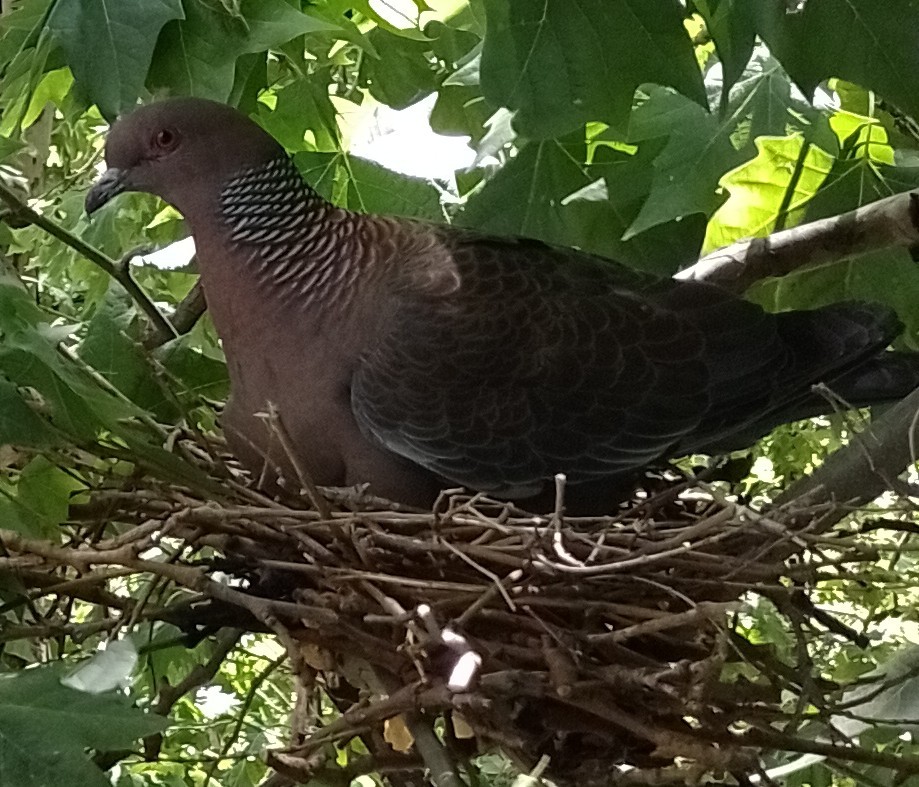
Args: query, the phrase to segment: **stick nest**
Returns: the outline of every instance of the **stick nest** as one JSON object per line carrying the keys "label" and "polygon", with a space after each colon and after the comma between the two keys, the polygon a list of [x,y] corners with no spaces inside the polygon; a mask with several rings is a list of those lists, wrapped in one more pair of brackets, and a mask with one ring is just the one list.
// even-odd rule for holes
{"label": "stick nest", "polygon": [[[240,475],[193,444],[183,450],[221,484],[205,492],[138,474],[126,480],[102,479],[95,492],[71,510],[76,538],[66,547],[3,532],[7,561],[27,587],[48,588],[104,609],[92,630],[76,626],[64,633],[83,637],[142,619],[168,620],[198,638],[223,627],[274,632],[287,649],[292,669],[306,694],[322,687],[342,711],[337,720],[317,727],[318,719],[295,719],[293,745],[269,755],[273,766],[293,781],[304,781],[323,769],[324,744],[362,735],[378,768],[446,767],[483,748],[498,746],[525,770],[539,762],[559,784],[688,784],[708,773],[755,772],[758,749],[788,745],[776,732],[784,718],[778,703],[783,690],[800,694],[801,677],[778,662],[768,647],[752,645],[735,632],[745,595],[753,590],[801,618],[802,588],[841,564],[821,551],[829,540],[801,528],[802,511],[794,511],[794,530],[787,511],[763,516],[706,488],[683,483],[634,501],[615,516],[591,519],[530,515],[505,505],[457,492],[443,496],[433,512],[406,511],[350,490],[323,490],[323,499],[270,500],[246,487]],[[114,572],[153,574],[181,589],[166,606],[156,608],[110,592],[106,583]],[[390,745],[396,727],[407,729],[407,743]],[[786,560],[805,550],[812,560]],[[870,560],[875,556],[859,553],[846,560]]]}

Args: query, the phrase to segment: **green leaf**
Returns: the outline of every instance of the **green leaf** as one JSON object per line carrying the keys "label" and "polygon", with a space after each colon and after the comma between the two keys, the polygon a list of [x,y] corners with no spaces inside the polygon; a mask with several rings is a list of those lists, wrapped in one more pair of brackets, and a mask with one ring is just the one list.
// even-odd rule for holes
{"label": "green leaf", "polygon": [[137,739],[163,730],[168,725],[165,720],[130,707],[129,700],[121,693],[89,694],[61,685],[61,669],[44,667],[9,675],[0,675],[0,784],[22,787],[47,787],[65,783],[70,787],[106,787],[110,781],[85,755],[86,748],[105,751],[127,748]]}
{"label": "green leaf", "polygon": [[650,231],[623,240],[623,236],[648,198],[653,176],[651,164],[663,146],[660,140],[645,143],[633,154],[602,144],[598,146],[590,165],[582,163],[587,155],[585,141],[573,135],[565,139],[530,143],[480,188],[469,195],[463,210],[455,218],[456,224],[499,235],[531,237],[560,246],[573,246],[665,276],[696,258],[705,221],[659,224]]}
{"label": "green leaf", "polygon": [[919,167],[899,167],[878,165],[869,156],[851,159],[837,160],[819,192],[808,206],[806,220],[811,221],[837,215],[893,194],[919,188]]}
{"label": "green leaf", "polygon": [[28,405],[16,386],[8,380],[0,377],[0,445],[15,445],[41,448],[58,444],[62,439],[34,409]]}
{"label": "green leaf", "polygon": [[190,396],[196,399],[202,396],[216,400],[225,400],[229,392],[229,382],[225,362],[208,356],[192,345],[193,339],[188,336],[183,336],[166,343],[155,351],[157,359],[173,377],[177,394]]}
{"label": "green leaf", "polygon": [[756,155],[753,140],[761,136],[784,136],[793,131],[799,131],[808,141],[834,153],[838,146],[824,114],[815,109],[792,89],[792,82],[779,63],[764,46],[759,46],[744,72],[731,90],[726,117],[732,118],[736,125],[731,137],[735,147],[749,155]]}
{"label": "green leaf", "polygon": [[890,145],[887,132],[878,119],[840,110],[830,116],[829,123],[839,139],[842,150],[841,157],[854,158],[862,157],[876,163],[894,165],[894,151]]}
{"label": "green leaf", "polygon": [[5,496],[0,497],[0,520],[8,527],[28,535],[56,540],[60,525],[68,519],[70,501],[72,493],[85,487],[80,482],[42,456],[38,456],[27,464],[20,474],[14,489],[4,489]]}
{"label": "green leaf", "polygon": [[28,387],[35,392],[36,408],[46,412],[53,425],[78,441],[92,440],[105,425],[113,425],[120,419],[137,413],[135,409],[104,391],[60,355],[54,346],[37,331],[32,330],[5,337],[0,346],[0,370],[21,387]]}
{"label": "green leaf", "polygon": [[60,68],[46,73],[34,91],[22,121],[22,127],[27,128],[35,122],[50,102],[57,106],[61,106],[73,83],[73,76],[68,68]]}
{"label": "green leaf", "polygon": [[726,170],[740,163],[745,156],[732,145],[732,136],[743,113],[741,108],[722,118],[710,114],[683,96],[661,88],[650,88],[647,97],[633,112],[629,127],[628,140],[631,144],[667,136],[667,143],[653,163],[654,176],[650,195],[625,235],[627,239],[659,224],[697,213],[709,216],[722,201],[717,192],[718,180]]}
{"label": "green leaf", "polygon": [[919,93],[911,76],[919,72],[919,49],[916,45],[915,31],[919,26],[919,4],[912,0],[811,0],[802,4],[796,12],[788,12],[786,0],[761,0],[756,6],[759,19],[757,31],[805,94],[810,97],[819,83],[831,77],[840,77],[876,91],[912,116],[919,116]]}
{"label": "green leaf", "polygon": [[298,80],[276,92],[275,107],[271,111],[263,104],[258,105],[258,119],[261,125],[290,152],[313,150],[332,152],[342,149],[335,109],[329,97],[327,82],[320,79],[315,81]]}
{"label": "green leaf", "polygon": [[84,338],[79,348],[79,356],[95,369],[128,398],[140,407],[153,413],[160,420],[166,422],[176,421],[179,413],[172,400],[165,390],[163,382],[158,378],[137,336],[138,327],[133,310],[117,290],[110,289],[106,297],[98,306],[86,329]]}
{"label": "green leaf", "polygon": [[607,199],[603,201],[578,200],[573,194],[564,199],[564,220],[572,229],[572,236],[568,244],[626,263],[632,267],[666,277],[697,260],[705,229],[705,216],[697,214],[657,224],[642,233],[629,233],[629,229],[643,208],[653,187],[654,173],[652,164],[663,146],[663,140],[652,140],[642,144],[633,155],[606,146],[598,148],[588,169],[590,176],[601,176],[606,186]]}
{"label": "green leaf", "polygon": [[2,110],[0,117],[0,135],[9,136],[19,127],[33,91],[45,71],[52,48],[51,37],[46,34],[46,20],[50,0],[35,0],[28,3],[5,4],[0,19],[0,80],[0,106]]}
{"label": "green leaf", "polygon": [[430,115],[430,123],[432,130],[439,134],[448,135],[468,135],[473,145],[481,141],[486,129],[486,122],[493,112],[482,96],[477,86],[450,85],[440,87],[437,99]]}
{"label": "green leaf", "polygon": [[564,139],[532,142],[525,146],[478,191],[469,196],[464,208],[456,217],[456,223],[485,232],[509,236],[523,236],[563,245],[572,245],[571,226],[567,223],[563,202],[565,198],[593,184],[601,175],[591,175],[586,164],[586,144],[583,137],[572,135]]}
{"label": "green leaf", "polygon": [[700,73],[688,35],[682,25],[680,6],[670,0],[569,0],[565,2],[533,2],[529,0],[486,0],[487,26],[481,65],[483,95],[493,104],[516,110],[515,126],[522,135],[543,138],[561,135],[588,121],[604,121],[621,128],[629,114],[635,88],[646,82],[674,87],[704,107],[706,100]]}
{"label": "green leaf", "polygon": [[446,23],[434,19],[424,26],[424,34],[430,41],[430,49],[438,59],[445,62],[451,70],[458,64],[469,59],[471,53],[481,45],[481,37],[463,27],[461,19],[453,18]]}
{"label": "green leaf", "polygon": [[262,52],[304,34],[341,31],[340,27],[301,12],[283,0],[241,0],[238,5],[239,15],[230,15],[221,4],[210,5],[200,2],[188,3],[184,20],[171,22],[164,29],[155,52],[151,80],[154,85],[168,88],[175,93],[226,101],[233,90],[236,60],[242,55]]}
{"label": "green leaf", "polygon": [[398,173],[361,158],[344,154],[315,153],[308,152],[298,154],[293,158],[307,181],[326,198],[344,207],[364,213],[378,213],[424,219],[443,222],[444,217],[438,190],[429,182]]}
{"label": "green leaf", "polygon": [[431,43],[427,41],[412,41],[377,27],[369,33],[368,39],[378,54],[377,58],[365,57],[361,60],[360,76],[362,83],[368,88],[372,96],[381,102],[397,109],[408,107],[438,88],[438,79],[435,65],[430,61]]}
{"label": "green leaf", "polygon": [[758,156],[726,174],[719,183],[730,194],[728,199],[715,213],[709,223],[703,249],[704,253],[730,244],[744,237],[762,237],[774,230],[781,215],[783,226],[792,226],[801,222],[807,204],[813,197],[830,172],[834,159],[818,147],[808,145],[800,135],[782,137],[761,137],[755,141]]}
{"label": "green leaf", "polygon": [[755,16],[753,5],[747,0],[695,0],[695,6],[704,19],[723,67],[723,92],[727,93],[741,76],[753,52],[756,35]]}
{"label": "green leaf", "polygon": [[112,120],[125,109],[134,104],[144,85],[158,35],[168,21],[184,18],[181,0],[144,0],[140,2],[119,2],[115,0],[57,0],[48,21],[48,27],[66,53],[67,61],[76,80],[106,119]]}
{"label": "green leaf", "polygon": [[245,52],[256,53],[280,45],[300,35],[318,33],[341,33],[341,27],[300,11],[299,3],[291,4],[282,0],[239,0],[239,10],[247,29]]}

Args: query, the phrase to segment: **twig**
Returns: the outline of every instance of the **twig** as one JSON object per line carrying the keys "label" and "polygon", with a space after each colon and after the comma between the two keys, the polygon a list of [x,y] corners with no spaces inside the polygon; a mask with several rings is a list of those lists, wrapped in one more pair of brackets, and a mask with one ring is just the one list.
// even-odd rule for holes
{"label": "twig", "polygon": [[589,635],[587,639],[593,644],[612,643],[621,643],[638,636],[644,636],[683,626],[697,624],[701,621],[713,621],[741,608],[741,604],[737,602],[718,603],[714,602],[703,602],[691,609],[680,613],[676,613],[645,621],[622,629],[600,634]]}
{"label": "twig", "polygon": [[281,447],[295,472],[302,490],[306,492],[312,504],[324,519],[331,519],[331,510],[327,502],[313,481],[311,476],[303,465],[288,433],[274,404],[269,403],[267,417],[269,425],[273,432],[278,437]]}

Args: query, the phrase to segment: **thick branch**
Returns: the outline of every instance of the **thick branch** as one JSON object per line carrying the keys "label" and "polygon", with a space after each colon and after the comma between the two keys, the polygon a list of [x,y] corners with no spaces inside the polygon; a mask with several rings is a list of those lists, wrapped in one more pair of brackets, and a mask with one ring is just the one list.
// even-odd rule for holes
{"label": "thick branch", "polygon": [[869,204],[841,215],[816,221],[776,233],[765,238],[757,238],[741,241],[707,255],[690,267],[676,274],[675,278],[683,280],[706,280],[740,294],[757,281],[772,276],[783,276],[801,268],[822,266],[864,253],[889,248],[919,245],[919,192],[904,192]]}
{"label": "thick branch", "polygon": [[854,507],[863,506],[893,486],[896,478],[906,467],[916,461],[919,409],[919,388],[875,420],[848,445],[831,454],[813,474],[793,484],[776,499],[776,506],[793,503],[793,507],[828,506],[827,513],[819,519],[821,528],[827,529],[844,517]]}

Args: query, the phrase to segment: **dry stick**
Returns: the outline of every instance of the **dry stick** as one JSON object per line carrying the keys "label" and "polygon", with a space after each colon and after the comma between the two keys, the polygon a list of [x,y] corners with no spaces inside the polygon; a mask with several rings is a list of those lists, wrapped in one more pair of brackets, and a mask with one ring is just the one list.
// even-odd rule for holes
{"label": "dry stick", "polygon": [[136,558],[136,554],[155,543],[137,544],[110,550],[58,547],[39,539],[28,539],[14,531],[0,529],[0,546],[11,552],[29,552],[53,561],[85,570],[92,565],[119,565],[137,572],[146,572],[167,578],[183,586],[208,596],[246,609],[257,619],[267,624],[276,615],[295,618],[308,626],[335,630],[342,625],[337,613],[328,609],[252,596],[211,579],[203,569]]}
{"label": "dry stick", "polygon": [[[460,778],[446,745],[440,742],[432,729],[430,720],[415,712],[407,712],[402,716],[412,736],[417,750],[428,768],[431,780],[436,787],[465,787],[465,783]],[[397,600],[384,594],[367,581],[361,585],[385,610],[399,616],[404,616],[407,612]],[[375,679],[381,683],[389,694],[398,689],[396,680],[386,675],[374,674]],[[419,637],[418,624],[413,620],[408,620],[405,627]]]}
{"label": "dry stick", "polygon": [[[135,573],[127,569],[116,569],[107,571],[91,572],[74,579],[58,580],[51,575],[40,572],[19,573],[17,579],[26,587],[34,587],[37,581],[43,582],[36,589],[29,592],[26,601],[32,602],[49,595],[65,595],[99,605],[114,606],[121,608],[129,606],[133,601],[103,589],[103,584],[111,580],[129,576]],[[0,614],[25,602],[13,601],[5,604],[0,604]]]}
{"label": "dry stick", "polygon": [[755,282],[771,276],[783,276],[801,268],[826,265],[867,252],[896,247],[906,247],[919,244],[919,193],[911,191],[894,195],[843,214],[778,232],[765,238],[756,238],[739,242],[711,253],[674,277],[680,280],[702,280],[717,284],[734,292],[742,292]]}
{"label": "dry stick", "polygon": [[368,729],[371,725],[413,710],[417,708],[428,710],[446,710],[452,706],[452,693],[444,686],[437,686],[423,690],[421,681],[415,681],[400,688],[387,697],[372,703],[351,708],[336,719],[320,729],[298,748],[308,751],[313,750],[325,743],[351,737]]}
{"label": "dry stick", "polygon": [[739,602],[702,602],[689,610],[648,620],[620,629],[605,633],[587,635],[586,640],[594,644],[609,643],[621,643],[631,638],[652,634],[686,625],[698,624],[703,621],[712,622],[719,619],[723,619],[727,613],[741,609],[743,605]]}
{"label": "dry stick", "polygon": [[290,462],[296,474],[302,490],[305,490],[312,504],[324,519],[331,519],[331,509],[300,460],[298,454],[288,433],[274,404],[269,403],[267,416],[270,427],[278,438],[282,449]]}
{"label": "dry stick", "polygon": [[[492,584],[491,588],[498,592],[502,597],[508,607],[512,612],[516,610],[516,606],[510,596],[503,582],[499,576],[471,558],[445,540],[441,539],[441,542],[450,552],[454,554],[488,579]],[[510,573],[516,573],[516,570]]]}
{"label": "dry stick", "polygon": [[15,215],[38,227],[76,251],[104,271],[121,285],[149,319],[158,335],[166,337],[167,340],[177,335],[175,330],[150,299],[131,277],[126,266],[123,266],[77,236],[33,209],[20,199],[16,193],[0,181],[0,198]]}
{"label": "dry stick", "polygon": [[120,619],[108,618],[98,621],[83,623],[58,624],[54,623],[26,626],[5,625],[0,634],[0,644],[25,639],[33,640],[54,637],[69,637],[76,643],[82,642],[90,636],[97,633],[110,631],[120,624]]}

